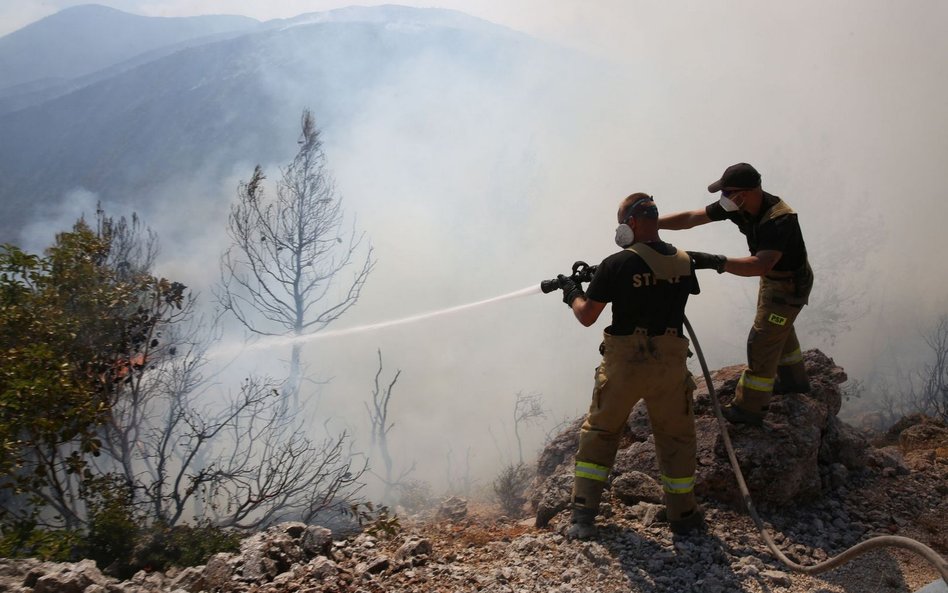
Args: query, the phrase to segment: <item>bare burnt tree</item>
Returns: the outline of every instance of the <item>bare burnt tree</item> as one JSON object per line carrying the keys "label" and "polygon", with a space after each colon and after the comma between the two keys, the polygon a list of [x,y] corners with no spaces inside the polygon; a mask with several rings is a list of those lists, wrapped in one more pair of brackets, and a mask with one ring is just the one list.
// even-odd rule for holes
{"label": "bare burnt tree", "polygon": [[114,366],[109,368],[110,404],[96,432],[95,448],[83,448],[76,441],[37,451],[38,460],[48,468],[49,481],[36,482],[28,494],[31,506],[0,504],[0,509],[15,518],[29,519],[35,509],[42,525],[79,528],[89,520],[88,496],[95,484],[105,481],[125,487],[135,517],[172,526],[192,518],[212,520],[222,527],[253,528],[281,519],[310,520],[327,510],[356,501],[366,467],[348,448],[350,440],[345,432],[318,442],[301,436],[306,433],[278,390],[279,382],[249,377],[233,397],[217,392],[212,378],[206,377],[206,347],[219,336],[195,317],[194,300],[183,292],[183,286],[150,276],[150,266],[157,248],[153,233],[145,232],[138,219],[113,221],[100,212],[98,232],[116,245],[117,253],[104,254],[109,266],[129,263],[119,275],[137,290],[134,332],[127,352],[117,354]]}
{"label": "bare burnt tree", "polygon": [[208,397],[209,383],[201,372],[204,367],[203,344],[190,334],[170,339],[178,354],[140,371],[128,385],[129,395],[114,409],[96,466],[100,472],[121,476],[133,491],[135,504],[145,516],[172,526],[186,519],[194,507],[206,510],[205,518],[220,526],[247,529],[261,528],[281,519],[310,520],[322,511],[356,498],[366,465],[354,463],[347,446],[349,440],[345,432],[316,443],[307,437],[273,381],[252,377],[243,381],[238,394],[221,405],[221,397]]}
{"label": "bare burnt tree", "polygon": [[931,355],[930,362],[926,363],[918,373],[917,380],[913,385],[910,397],[916,409],[925,413],[939,418],[948,422],[948,315],[941,315],[936,323],[923,337]]}
{"label": "bare burnt tree", "polygon": [[868,420],[868,427],[877,434],[883,434],[903,417],[917,412],[911,396],[912,390],[912,373],[906,369],[896,368],[891,375],[879,373],[871,382],[871,387],[866,387],[865,391],[868,395],[870,416]]}
{"label": "bare burnt tree", "polygon": [[360,480],[367,467],[366,462],[356,465],[347,447],[349,439],[345,432],[317,443],[301,436],[304,432],[288,411],[285,399],[274,389],[270,388],[260,406],[249,408],[243,418],[228,425],[229,454],[219,456],[203,471],[208,487],[206,491],[215,515],[214,523],[220,526],[244,529],[258,529],[283,520],[314,521],[322,512],[330,510],[342,503],[354,503],[362,486]]}
{"label": "bare burnt tree", "polygon": [[[519,517],[523,511],[523,506],[526,501],[526,490],[534,474],[524,463],[521,427],[537,423],[542,419],[546,418],[546,411],[543,407],[542,396],[536,393],[526,394],[521,391],[516,394],[513,414],[514,434],[517,444],[518,460],[516,464],[512,461],[505,464],[492,482],[493,492],[505,513],[513,517]],[[490,434],[500,453],[496,437],[489,428]]]}
{"label": "bare burnt tree", "polygon": [[521,425],[535,424],[546,417],[546,412],[543,407],[542,395],[538,394],[525,394],[519,391],[516,396],[514,411],[514,431],[517,443],[519,464],[524,464],[522,441],[520,430]]}
{"label": "bare burnt tree", "polygon": [[[320,135],[311,112],[307,110],[302,115],[299,149],[293,161],[281,171],[274,198],[265,197],[263,186],[265,177],[259,164],[248,182],[239,184],[237,203],[232,206],[228,226],[232,244],[221,259],[221,283],[216,295],[224,311],[230,312],[251,332],[261,335],[304,335],[319,331],[337,319],[358,301],[362,287],[373,266],[372,248],[366,245],[364,257],[359,255],[365,240],[364,233],[343,229],[342,199],[338,195],[328,169]],[[292,344],[289,375],[283,395],[297,403],[302,375],[300,363],[301,344]],[[343,278],[345,271],[351,268],[351,274]]]}
{"label": "bare burnt tree", "polygon": [[471,476],[471,464],[470,464],[472,448],[468,447],[465,452],[463,467],[459,468],[455,473],[453,457],[453,450],[449,445],[446,449],[445,460],[445,480],[447,493],[452,495],[455,494],[466,496],[470,495],[474,485],[474,481]]}
{"label": "bare burnt tree", "polygon": [[123,216],[117,219],[107,216],[102,206],[98,203],[96,212],[97,232],[100,237],[109,241],[110,248],[106,265],[115,270],[120,280],[125,280],[150,273],[159,252],[159,243],[157,234],[151,228],[147,228],[135,212],[129,220]]}
{"label": "bare burnt tree", "polygon": [[378,450],[384,465],[384,476],[379,478],[383,481],[385,489],[382,497],[382,501],[387,501],[392,490],[398,487],[415,470],[415,462],[396,477],[394,475],[394,464],[388,444],[388,435],[395,423],[389,421],[389,405],[391,400],[393,389],[402,371],[398,369],[387,386],[380,382],[383,369],[382,350],[378,349],[379,366],[374,378],[371,407],[367,401],[365,404],[371,427],[371,450]]}

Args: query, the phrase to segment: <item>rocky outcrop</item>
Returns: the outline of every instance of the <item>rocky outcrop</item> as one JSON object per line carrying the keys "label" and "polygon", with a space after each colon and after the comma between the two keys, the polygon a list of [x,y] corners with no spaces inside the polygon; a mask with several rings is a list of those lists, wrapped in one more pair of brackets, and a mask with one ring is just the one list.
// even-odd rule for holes
{"label": "rocky outcrop", "polygon": [[[845,372],[819,350],[805,352],[805,360],[812,387],[811,394],[774,395],[764,427],[728,426],[736,455],[755,501],[779,506],[817,497],[826,489],[845,480],[849,472],[862,470],[869,461],[869,442],[862,434],[837,418],[842,400],[841,384],[846,380]],[[655,501],[655,479],[659,474],[645,403],[640,402],[630,415],[611,476],[610,488],[619,488],[626,503]],[[698,377],[695,398],[698,467],[696,494],[734,503],[740,502],[740,495],[726,454],[719,423],[714,415],[708,387],[703,377]],[[540,457],[536,487],[532,496],[538,526],[545,525],[554,515],[567,507],[580,419],[552,441]],[[743,365],[721,368],[711,375],[714,390],[721,403],[732,400]],[[632,482],[638,483],[639,488],[629,488]]]}
{"label": "rocky outcrop", "polygon": [[220,592],[240,592],[285,580],[287,574],[306,574],[308,578],[329,578],[339,574],[332,557],[332,532],[322,527],[296,522],[287,522],[245,538],[241,543],[239,554],[222,553],[212,556],[204,566],[170,571],[166,573],[140,571],[124,582],[103,575],[91,559],[76,563],[42,563],[30,560],[17,562],[0,559],[0,590],[21,593],[152,593],[165,591],[179,593]]}
{"label": "rocky outcrop", "polygon": [[104,576],[93,560],[85,560],[75,563],[40,562],[32,559],[17,561],[0,558],[0,591],[9,591],[13,593],[121,593],[125,590],[118,587],[117,580]]}
{"label": "rocky outcrop", "polygon": [[437,513],[439,518],[454,521],[461,520],[467,516],[468,512],[467,500],[460,497],[453,496],[448,498],[441,502]]}
{"label": "rocky outcrop", "polygon": [[[568,515],[554,512],[570,495],[575,435],[561,434],[544,453],[546,461],[537,509],[546,509],[549,530],[503,518],[478,503],[459,498],[448,499],[419,522],[418,517],[401,517],[398,529],[334,538],[328,528],[287,522],[246,538],[236,554],[216,554],[203,566],[160,573],[139,572],[123,583],[102,575],[90,560],[75,564],[44,563],[34,560],[0,560],[0,591],[14,593],[58,592],[109,593],[422,593],[433,591],[460,593],[606,593],[686,591],[709,593],[756,591],[848,593],[854,591],[911,591],[935,579],[934,571],[915,556],[874,552],[818,578],[791,572],[771,556],[746,515],[732,504],[727,484],[716,472],[724,459],[706,391],[698,393],[699,459],[707,530],[686,536],[675,536],[661,517],[661,490],[650,471],[650,437],[643,409],[635,411],[622,438],[622,471],[616,471],[602,503],[596,538],[588,542],[565,539]],[[756,459],[747,447],[788,447],[803,437],[775,434],[781,431],[815,435],[816,441],[790,460],[799,465],[793,486],[799,493],[810,487],[821,495],[783,503],[784,498],[756,483],[755,490],[771,497],[756,504],[779,547],[792,561],[811,566],[871,536],[897,534],[920,539],[944,555],[948,548],[948,459],[937,452],[944,441],[938,423],[916,419],[902,422],[885,447],[870,447],[860,433],[835,419],[833,390],[841,373],[826,356],[811,352],[806,359],[819,383],[812,397],[795,395],[779,398],[764,430],[742,428],[732,432],[743,461],[758,475],[767,475],[762,459],[787,464],[774,453]],[[737,370],[721,369],[713,380],[726,399],[732,392]]]}
{"label": "rocky outcrop", "polygon": [[933,418],[921,417],[918,422],[904,428],[898,435],[898,442],[901,449],[906,453],[919,450],[933,450],[941,456],[946,456],[942,452],[948,449],[948,427],[942,422]]}
{"label": "rocky outcrop", "polygon": [[[241,589],[232,587],[232,583],[259,585],[275,581],[278,577],[295,569],[304,571],[308,563],[316,557],[325,557],[330,553],[332,544],[332,532],[322,527],[295,522],[288,522],[273,527],[244,539],[237,554],[218,554],[210,559],[204,571],[204,578],[210,588],[221,591]],[[319,572],[325,572],[326,568],[322,565]]]}

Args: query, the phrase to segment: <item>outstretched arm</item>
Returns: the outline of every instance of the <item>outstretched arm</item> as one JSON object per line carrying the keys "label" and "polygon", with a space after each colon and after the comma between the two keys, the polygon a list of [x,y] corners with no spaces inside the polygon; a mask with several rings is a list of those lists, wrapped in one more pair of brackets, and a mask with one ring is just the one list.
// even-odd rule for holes
{"label": "outstretched arm", "polygon": [[658,228],[669,230],[683,230],[688,229],[711,222],[705,210],[684,211],[660,216],[658,220]]}
{"label": "outstretched arm", "polygon": [[571,304],[571,308],[575,316],[583,326],[589,327],[596,322],[601,313],[604,309],[606,304],[587,298],[584,294],[574,299]]}
{"label": "outstretched arm", "polygon": [[781,258],[782,252],[774,250],[761,250],[756,255],[740,258],[729,258],[722,255],[692,251],[688,252],[694,263],[695,269],[714,269],[719,273],[728,272],[735,275],[749,277],[767,275]]}
{"label": "outstretched arm", "polygon": [[740,258],[728,258],[724,267],[724,271],[740,276],[752,277],[753,276],[762,276],[769,273],[782,256],[782,252],[773,250],[761,250],[756,255]]}

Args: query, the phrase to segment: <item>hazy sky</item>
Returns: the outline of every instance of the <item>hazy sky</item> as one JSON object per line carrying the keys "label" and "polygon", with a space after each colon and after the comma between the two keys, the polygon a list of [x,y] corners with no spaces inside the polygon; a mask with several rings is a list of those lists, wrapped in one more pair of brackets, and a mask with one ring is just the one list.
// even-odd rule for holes
{"label": "hazy sky", "polygon": [[[406,0],[390,4],[455,9],[544,38],[596,52],[622,53],[636,50],[641,40],[629,34],[631,23],[646,20],[654,23],[654,28],[667,32],[669,44],[681,45],[687,34],[696,33],[703,29],[713,36],[712,25],[753,26],[755,20],[768,21],[766,13],[772,10],[825,15],[827,9],[823,2],[797,3],[788,8],[777,2],[761,3],[748,0],[709,3],[698,0],[679,1],[671,4],[654,1],[604,0],[589,2],[579,0],[518,0],[514,2],[499,0]],[[84,4],[99,4],[142,15],[171,17],[216,14],[238,14],[262,20],[293,17],[301,14],[354,5],[376,5],[385,3],[338,0],[130,0],[103,0],[96,2],[77,0],[3,0],[0,4],[0,36],[67,7]],[[865,10],[865,4],[857,2],[835,3],[834,10],[840,12]]]}
{"label": "hazy sky", "polygon": [[[188,16],[212,14],[239,14],[262,20],[293,17],[306,12],[317,12],[350,5],[377,5],[385,2],[350,2],[343,0],[272,0],[264,2],[257,0],[103,0],[95,3],[78,0],[4,0],[0,5],[0,36],[66,7],[84,4],[101,4],[129,12],[150,16]],[[573,0],[556,0],[549,2],[538,0],[519,0],[515,3],[492,0],[473,0],[409,1],[392,3],[423,7],[433,6],[456,9],[534,34],[559,36],[562,40],[570,38],[589,40],[605,31],[619,32],[611,19],[601,19],[589,14],[589,3]],[[595,2],[595,12],[607,14],[630,4],[615,0],[604,0]]]}
{"label": "hazy sky", "polygon": [[[576,258],[593,262],[611,252],[616,202],[631,191],[652,191],[663,211],[700,208],[713,199],[704,189],[728,164],[748,160],[762,171],[765,189],[786,198],[798,212],[817,276],[812,305],[800,315],[802,346],[823,348],[858,378],[898,359],[917,365],[919,335],[935,316],[948,312],[947,253],[948,116],[948,2],[941,0],[776,1],[456,0],[399,3],[452,8],[618,63],[626,78],[602,82],[594,113],[574,104],[582,130],[563,133],[561,120],[535,122],[537,152],[544,161],[531,171],[536,179],[519,179],[515,164],[499,171],[497,183],[523,183],[533,194],[529,216],[511,221],[510,213],[465,212],[476,220],[504,219],[504,223],[480,228],[485,240],[472,244],[425,241],[427,237],[450,238],[454,219],[426,220],[424,208],[393,225],[389,211],[363,207],[358,214],[382,261],[348,323],[369,323],[508,293],[563,271]],[[402,368],[399,389],[414,413],[399,418],[399,429],[424,434],[435,416],[443,419],[442,432],[460,419],[491,412],[495,436],[474,435],[467,443],[505,440],[499,418],[517,391],[544,393],[555,415],[580,413],[588,404],[599,336],[572,320],[557,297],[524,298],[479,313],[314,347],[313,371],[323,376],[358,357],[366,371],[350,386],[340,379],[325,388],[346,394],[358,415],[381,347],[386,356],[386,369]],[[419,185],[418,165],[454,178],[443,183],[470,191],[466,204],[475,204],[485,180],[482,157],[505,145],[522,146],[497,134],[455,153],[461,140],[434,133],[392,156],[383,149],[405,137],[397,121],[413,115],[443,124],[421,95],[395,117],[387,106],[370,105],[360,123],[335,142],[329,160],[351,208],[360,208],[359,196],[415,197],[428,190],[440,200],[443,187]],[[704,294],[688,307],[712,366],[741,363],[756,293],[754,280],[712,274],[701,277]],[[106,0],[98,3],[151,17],[238,13],[266,21],[366,2],[251,0]],[[734,227],[723,223],[663,237],[686,247],[743,256],[747,249]],[[80,1],[0,0],[0,35]],[[459,138],[476,138],[484,125],[510,130],[525,112],[522,97],[497,97],[520,108],[488,110],[498,121],[455,121]],[[425,444],[438,459],[463,457],[467,445]],[[833,324],[832,313],[848,319],[852,328],[831,338],[819,331]],[[504,259],[488,251],[494,243],[511,248]],[[463,275],[439,273],[445,260]],[[454,153],[470,157],[461,164],[445,161]],[[499,228],[512,236],[493,239]],[[364,175],[368,161],[377,175]]]}

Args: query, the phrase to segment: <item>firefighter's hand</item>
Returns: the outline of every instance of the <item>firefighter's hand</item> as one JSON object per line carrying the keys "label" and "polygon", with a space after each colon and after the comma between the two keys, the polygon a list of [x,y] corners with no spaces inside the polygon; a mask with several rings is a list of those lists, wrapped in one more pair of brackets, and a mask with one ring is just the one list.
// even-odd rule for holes
{"label": "firefighter's hand", "polygon": [[561,274],[557,277],[560,287],[563,292],[563,302],[572,308],[572,302],[577,298],[584,295],[582,288],[581,283],[576,282],[570,277]]}
{"label": "firefighter's hand", "polygon": [[725,265],[727,261],[727,257],[723,255],[703,253],[704,252],[688,251],[689,254],[694,262],[696,269],[713,269],[722,274],[725,270]]}

